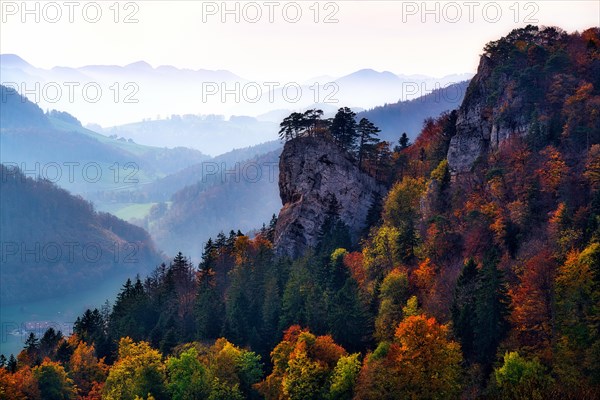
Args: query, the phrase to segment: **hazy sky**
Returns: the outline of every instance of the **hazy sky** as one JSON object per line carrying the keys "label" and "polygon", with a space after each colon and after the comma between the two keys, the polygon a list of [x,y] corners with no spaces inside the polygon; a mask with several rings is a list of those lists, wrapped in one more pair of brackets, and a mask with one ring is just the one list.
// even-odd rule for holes
{"label": "hazy sky", "polygon": [[105,1],[91,2],[85,1],[27,2],[28,13],[23,9],[22,2],[1,0],[0,52],[19,55],[34,65],[49,68],[55,66],[79,66],[91,64],[112,64],[123,65],[141,60],[149,62],[154,67],[165,64],[194,69],[226,69],[248,79],[306,79],[324,74],[338,76],[363,68],[370,68],[408,74],[418,73],[438,76],[463,72],[474,72],[484,43],[498,38],[514,28],[532,23],[540,25],[557,25],[570,32],[600,25],[600,1],[467,1],[445,2],[377,1],[301,1],[213,2],[191,1]]}

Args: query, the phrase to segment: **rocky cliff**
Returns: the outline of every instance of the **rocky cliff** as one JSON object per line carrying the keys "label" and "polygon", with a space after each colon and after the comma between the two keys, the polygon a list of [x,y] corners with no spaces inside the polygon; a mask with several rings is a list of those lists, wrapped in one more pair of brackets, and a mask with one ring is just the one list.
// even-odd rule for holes
{"label": "rocky cliff", "polygon": [[360,233],[364,229],[368,211],[378,195],[384,197],[386,189],[372,178],[358,169],[355,160],[335,144],[323,138],[311,137],[300,137],[287,142],[281,155],[279,165],[279,190],[283,206],[279,214],[275,232],[275,245],[277,253],[295,258],[303,254],[306,249],[317,245],[320,231],[332,203],[336,201],[339,207],[338,212],[340,218],[349,228],[353,240],[358,240]]}
{"label": "rocky cliff", "polygon": [[[457,115],[456,134],[451,140],[447,157],[450,170],[454,175],[470,171],[479,157],[496,148],[512,136],[523,136],[534,149],[557,141],[561,136],[570,135],[576,142],[577,130],[573,128],[584,115],[592,114],[597,105],[590,104],[589,111],[577,111],[571,106],[575,101],[587,101],[585,93],[592,93],[594,87],[600,86],[600,67],[597,42],[598,29],[594,28],[572,35],[554,27],[529,26],[511,31],[507,36],[486,45],[476,74],[469,86]],[[593,121],[589,120],[583,125],[594,126]]]}
{"label": "rocky cliff", "polygon": [[451,173],[455,174],[469,172],[477,159],[489,149],[497,148],[500,143],[512,135],[525,135],[529,129],[529,116],[522,112],[527,97],[515,89],[515,82],[506,74],[497,74],[493,60],[485,54],[481,58],[477,73],[471,82],[457,115],[456,134],[451,140],[447,158]]}

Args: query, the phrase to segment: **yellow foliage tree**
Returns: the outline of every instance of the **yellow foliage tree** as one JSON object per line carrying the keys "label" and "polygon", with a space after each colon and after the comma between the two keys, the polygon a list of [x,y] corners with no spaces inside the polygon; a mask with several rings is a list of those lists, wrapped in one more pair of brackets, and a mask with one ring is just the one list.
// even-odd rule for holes
{"label": "yellow foliage tree", "polygon": [[118,359],[111,368],[103,390],[103,397],[107,400],[134,400],[136,396],[146,399],[151,395],[158,399],[166,398],[166,391],[164,386],[165,372],[165,367],[162,362],[162,356],[160,352],[154,349],[146,342],[135,343],[131,338],[125,337],[119,341]]}

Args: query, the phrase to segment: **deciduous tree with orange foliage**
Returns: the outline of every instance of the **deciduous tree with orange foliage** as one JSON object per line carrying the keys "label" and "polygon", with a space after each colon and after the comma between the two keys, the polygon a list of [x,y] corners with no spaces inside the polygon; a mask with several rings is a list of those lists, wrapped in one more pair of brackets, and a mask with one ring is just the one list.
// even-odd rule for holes
{"label": "deciduous tree with orange foliage", "polygon": [[556,267],[556,263],[551,251],[545,248],[525,262],[519,275],[519,285],[509,292],[512,304],[510,319],[513,328],[512,333],[516,341],[516,346],[548,362],[552,360],[552,335],[554,328],[553,284]]}
{"label": "deciduous tree with orange foliage", "polygon": [[95,353],[94,345],[88,345],[84,342],[80,340],[72,355],[69,364],[69,373],[77,387],[78,395],[83,396],[88,395],[94,385],[105,380],[108,373],[108,368],[103,359],[98,360]]}
{"label": "deciduous tree with orange foliage", "polygon": [[398,325],[393,343],[380,345],[377,350],[366,358],[357,384],[355,400],[415,398],[442,399],[454,399],[459,398],[461,386],[460,382],[462,357],[459,344],[449,339],[448,326],[439,324],[434,318],[429,318],[424,315],[408,317]]}

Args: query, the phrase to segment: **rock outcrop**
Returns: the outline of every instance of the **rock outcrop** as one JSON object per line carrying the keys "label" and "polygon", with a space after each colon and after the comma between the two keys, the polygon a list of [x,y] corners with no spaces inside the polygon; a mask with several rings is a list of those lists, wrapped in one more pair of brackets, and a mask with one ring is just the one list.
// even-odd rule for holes
{"label": "rock outcrop", "polygon": [[275,230],[275,247],[278,254],[295,258],[302,255],[307,249],[317,245],[322,226],[333,201],[337,202],[339,218],[348,226],[353,240],[357,240],[365,225],[368,212],[376,198],[382,198],[387,190],[370,176],[360,171],[352,157],[335,144],[325,138],[309,137],[301,137],[287,142],[281,155],[279,165],[279,189],[283,207],[280,212]]}
{"label": "rock outcrop", "polygon": [[486,55],[482,55],[477,73],[470,83],[463,101],[457,115],[456,134],[451,140],[447,156],[450,172],[454,175],[469,172],[478,158],[489,150],[498,147],[501,142],[513,135],[522,135],[528,132],[529,128],[528,121],[521,112],[525,100],[521,93],[517,92],[513,81],[505,73],[493,77],[494,69],[494,62]]}

